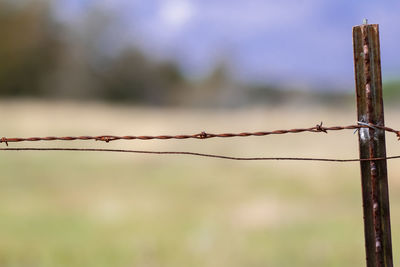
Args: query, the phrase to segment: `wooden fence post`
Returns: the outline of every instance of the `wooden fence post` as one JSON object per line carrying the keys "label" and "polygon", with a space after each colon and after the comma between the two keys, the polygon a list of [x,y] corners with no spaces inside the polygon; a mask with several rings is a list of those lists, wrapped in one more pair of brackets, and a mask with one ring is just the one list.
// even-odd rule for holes
{"label": "wooden fence post", "polygon": [[[364,229],[367,267],[393,267],[391,236],[388,185],[386,160],[361,161],[361,175],[364,221]],[[357,107],[358,121],[362,124],[384,126],[384,114],[382,92],[381,67],[380,56],[379,25],[375,24],[368,24],[364,22],[365,24],[353,27],[353,38]],[[363,128],[359,130],[359,145],[360,159],[386,157],[385,138],[385,131],[377,128]]]}

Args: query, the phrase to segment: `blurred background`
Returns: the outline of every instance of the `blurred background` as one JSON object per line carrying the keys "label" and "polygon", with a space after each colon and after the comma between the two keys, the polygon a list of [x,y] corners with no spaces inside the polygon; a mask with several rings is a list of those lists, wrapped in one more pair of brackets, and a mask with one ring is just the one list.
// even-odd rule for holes
{"label": "blurred background", "polygon": [[[284,0],[280,1],[172,0],[0,0],[0,104],[1,136],[12,137],[116,134],[125,135],[191,134],[206,131],[212,133],[269,130],[314,126],[322,121],[328,126],[354,124],[356,119],[354,87],[352,28],[368,18],[370,23],[380,23],[382,67],[387,126],[400,128],[400,56],[397,50],[400,27],[397,1],[378,2],[367,0],[360,3],[349,1]],[[359,167],[357,163],[343,164],[291,162],[233,162],[177,156],[167,157],[103,154],[1,152],[0,157],[0,266],[365,266]],[[239,156],[358,158],[357,135],[347,132],[277,136],[222,140],[140,141],[52,143],[58,147],[93,147],[191,151]],[[397,263],[400,238],[400,167],[393,161],[388,163],[391,196],[394,258]],[[400,154],[396,136],[387,135],[388,155]],[[31,146],[40,147],[53,145],[44,143],[22,144],[9,147]]]}
{"label": "blurred background", "polygon": [[0,94],[4,97],[30,97],[52,99],[97,100],[163,106],[214,107],[235,107],[249,105],[281,104],[282,102],[315,97],[331,102],[353,93],[353,76],[351,27],[361,23],[364,17],[381,25],[383,73],[385,82],[389,85],[385,93],[395,94],[400,66],[396,39],[400,32],[396,12],[398,5],[395,1],[382,4],[366,1],[361,5],[344,1],[283,1],[277,4],[270,1],[192,1],[187,0],[147,1],[41,0],[2,0],[0,12],[2,41],[0,45]]}

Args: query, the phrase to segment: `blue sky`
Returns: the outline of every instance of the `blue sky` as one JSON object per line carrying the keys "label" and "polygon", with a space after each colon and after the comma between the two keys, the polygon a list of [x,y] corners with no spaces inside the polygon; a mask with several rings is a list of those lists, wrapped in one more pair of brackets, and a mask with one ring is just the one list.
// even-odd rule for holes
{"label": "blue sky", "polygon": [[107,31],[105,50],[111,52],[132,44],[139,46],[153,56],[163,58],[174,58],[190,76],[201,76],[210,71],[217,62],[228,58],[235,76],[239,79],[302,87],[328,87],[346,90],[353,87],[352,26],[362,23],[363,18],[368,18],[370,23],[380,23],[383,74],[384,80],[400,76],[400,57],[397,52],[400,35],[400,1],[379,1],[365,0],[361,1],[341,0],[215,0],[57,0],[54,10],[55,16],[61,21],[68,23],[76,23],[92,9],[97,8],[114,15],[114,21]]}

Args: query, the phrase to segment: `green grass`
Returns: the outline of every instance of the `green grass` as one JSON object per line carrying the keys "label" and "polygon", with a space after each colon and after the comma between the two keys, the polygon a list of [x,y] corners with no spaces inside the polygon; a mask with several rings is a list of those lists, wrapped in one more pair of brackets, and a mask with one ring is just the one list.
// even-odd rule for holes
{"label": "green grass", "polygon": [[175,157],[168,158],[154,157],[145,158],[126,156],[65,153],[9,153],[1,155],[0,166],[2,173],[0,184],[0,266],[195,266],[364,266],[364,258],[361,199],[357,164],[344,165],[336,164],[316,168],[317,173],[313,172],[314,163],[306,163],[307,167],[298,168],[301,163],[243,163],[209,160],[198,160]]}

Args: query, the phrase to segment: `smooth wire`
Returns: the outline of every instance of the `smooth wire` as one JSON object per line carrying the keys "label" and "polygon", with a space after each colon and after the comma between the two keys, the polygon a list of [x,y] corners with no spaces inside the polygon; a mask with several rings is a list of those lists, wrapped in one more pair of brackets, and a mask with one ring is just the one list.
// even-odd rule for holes
{"label": "smooth wire", "polygon": [[114,149],[107,149],[85,148],[42,148],[22,147],[20,148],[0,148],[0,151],[54,151],[87,152],[104,152],[125,153],[146,154],[169,155],[187,155],[200,157],[215,158],[228,160],[243,161],[303,161],[326,162],[336,162],[343,163],[350,162],[373,161],[399,159],[400,156],[394,156],[377,158],[359,159],[341,159],[319,158],[293,157],[237,157],[211,154],[199,153],[195,152],[175,151],[152,151],[136,150]]}

